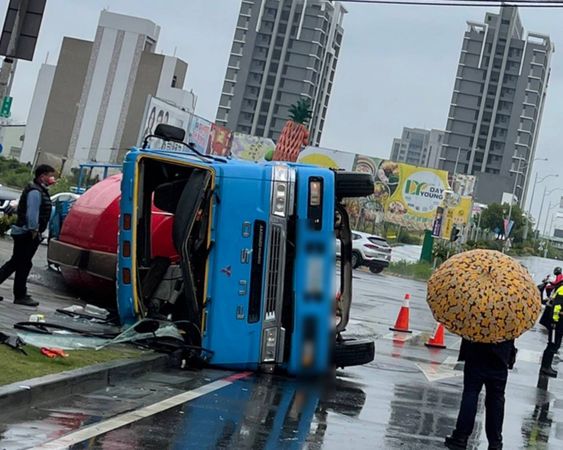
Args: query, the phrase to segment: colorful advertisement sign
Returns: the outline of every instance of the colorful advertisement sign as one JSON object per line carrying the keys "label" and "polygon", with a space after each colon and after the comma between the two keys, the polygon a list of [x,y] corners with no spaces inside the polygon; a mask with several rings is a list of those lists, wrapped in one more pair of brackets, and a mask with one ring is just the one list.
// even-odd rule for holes
{"label": "colorful advertisement sign", "polygon": [[208,144],[211,132],[212,123],[209,121],[198,116],[194,115],[190,123],[189,142],[194,144],[196,149],[201,153],[206,153],[208,148]]}
{"label": "colorful advertisement sign", "polygon": [[441,237],[442,224],[443,220],[444,212],[444,208],[440,207],[438,207],[436,213],[433,223],[432,228],[432,236],[435,237]]}
{"label": "colorful advertisement sign", "polygon": [[230,156],[230,149],[232,142],[232,131],[225,127],[213,123],[211,126],[211,130],[208,145],[207,153],[219,156]]}
{"label": "colorful advertisement sign", "polygon": [[353,153],[348,153],[336,150],[333,150],[325,148],[308,146],[300,152],[299,156],[297,161],[304,164],[307,164],[334,169],[349,170],[349,171],[353,169],[354,163],[357,155]]}
{"label": "colorful advertisement sign", "polygon": [[370,173],[374,175],[375,184],[373,195],[367,198],[355,199],[346,202],[351,221],[352,227],[357,228],[364,227],[370,223],[378,223],[384,220],[414,230],[432,229],[437,209],[441,205],[445,191],[449,189],[447,172],[441,170],[419,167],[368,156],[314,147],[307,147],[300,155],[298,162],[313,164],[326,167]]}
{"label": "colorful advertisement sign", "polygon": [[275,143],[271,139],[234,132],[233,135],[231,149],[231,156],[235,158],[256,161],[264,161],[267,154],[271,152],[273,154],[275,147]]}
{"label": "colorful advertisement sign", "polygon": [[468,224],[472,211],[473,206],[472,197],[459,197],[459,201],[456,205],[452,205],[444,209],[443,221],[441,233],[441,238],[449,240],[454,226],[461,228]]}

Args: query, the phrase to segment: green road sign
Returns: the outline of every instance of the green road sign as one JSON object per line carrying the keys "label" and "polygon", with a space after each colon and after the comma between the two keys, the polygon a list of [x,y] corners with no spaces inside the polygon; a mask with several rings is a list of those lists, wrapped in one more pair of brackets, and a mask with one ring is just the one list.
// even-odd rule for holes
{"label": "green road sign", "polygon": [[11,117],[10,116],[11,108],[13,98],[9,96],[5,96],[3,99],[2,104],[0,110],[0,117],[7,118]]}

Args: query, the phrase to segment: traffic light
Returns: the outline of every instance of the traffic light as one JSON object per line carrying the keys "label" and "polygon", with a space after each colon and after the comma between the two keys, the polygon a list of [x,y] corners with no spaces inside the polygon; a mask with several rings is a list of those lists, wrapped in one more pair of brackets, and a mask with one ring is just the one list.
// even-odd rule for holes
{"label": "traffic light", "polygon": [[8,96],[4,97],[0,106],[0,117],[5,118],[9,118],[10,116],[12,102],[13,98]]}
{"label": "traffic light", "polygon": [[460,233],[460,231],[458,228],[454,226],[451,231],[450,240],[451,242],[455,242],[459,237]]}

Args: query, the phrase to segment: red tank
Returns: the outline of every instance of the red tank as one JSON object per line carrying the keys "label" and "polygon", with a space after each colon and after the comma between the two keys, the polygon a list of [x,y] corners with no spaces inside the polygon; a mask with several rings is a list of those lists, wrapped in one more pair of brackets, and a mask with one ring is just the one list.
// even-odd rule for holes
{"label": "red tank", "polygon": [[[115,280],[117,256],[119,212],[121,173],[107,178],[87,190],[74,204],[64,222],[58,239],[49,241],[48,258],[50,263],[58,265],[65,280],[71,287],[99,294],[115,294]],[[152,215],[152,255],[169,257],[174,260],[179,259],[172,240],[173,215],[160,210],[153,206]]]}

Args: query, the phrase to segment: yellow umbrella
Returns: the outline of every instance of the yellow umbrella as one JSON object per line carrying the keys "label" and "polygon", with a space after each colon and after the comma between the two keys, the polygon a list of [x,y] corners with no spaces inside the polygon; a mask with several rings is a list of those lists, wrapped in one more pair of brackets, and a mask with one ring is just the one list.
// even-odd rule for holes
{"label": "yellow umbrella", "polygon": [[453,333],[472,341],[486,343],[494,343],[516,338],[535,325],[541,310],[541,300],[539,292],[529,273],[521,264],[500,252],[488,250],[472,250],[455,255],[446,261],[434,272],[428,283],[427,301],[436,320]]}

